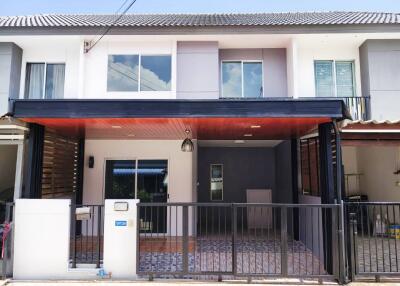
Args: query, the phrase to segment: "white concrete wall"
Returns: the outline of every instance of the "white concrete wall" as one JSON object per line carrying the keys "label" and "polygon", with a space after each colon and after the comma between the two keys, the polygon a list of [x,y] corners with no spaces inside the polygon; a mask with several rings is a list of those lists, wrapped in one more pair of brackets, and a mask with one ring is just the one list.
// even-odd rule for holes
{"label": "white concrete wall", "polygon": [[359,170],[363,175],[361,178],[361,186],[362,194],[368,195],[370,201],[391,202],[400,202],[400,188],[397,184],[400,180],[400,175],[395,175],[394,172],[400,169],[400,147],[367,146],[358,147],[358,162]]}
{"label": "white concrete wall", "polygon": [[[169,202],[193,202],[193,183],[194,173],[192,161],[193,153],[180,151],[182,140],[85,140],[85,163],[83,193],[83,202],[87,204],[100,204],[104,203],[104,185],[105,163],[107,159],[157,159],[168,160],[168,184]],[[93,169],[88,167],[88,160],[89,156],[94,156],[95,161]]]}
{"label": "white concrete wall", "polygon": [[[70,200],[54,199],[18,199],[15,206],[14,233],[14,242],[13,279],[18,280],[79,279],[92,280],[97,278],[98,269],[90,267],[70,268],[69,262],[70,240],[70,221],[71,215]],[[114,211],[114,200],[107,200],[105,205],[104,246],[104,269],[107,273],[111,272],[114,279],[136,279],[136,272],[137,204],[138,200],[127,200],[129,207],[128,211]],[[115,225],[116,220],[125,220],[128,224],[120,227]]]}
{"label": "white concrete wall", "polygon": [[[137,206],[138,200],[106,200],[105,203],[104,238],[104,269],[107,273],[111,273],[113,279],[136,279],[137,233]],[[121,202],[122,201],[128,204],[128,211],[118,211],[114,210],[114,202]],[[116,221],[122,222],[126,222],[126,225],[116,225]]]}
{"label": "white concrete wall", "polygon": [[46,200],[20,199],[16,201],[15,210],[14,252],[13,279],[57,279],[74,278],[68,274],[69,259],[70,209],[70,200]]}

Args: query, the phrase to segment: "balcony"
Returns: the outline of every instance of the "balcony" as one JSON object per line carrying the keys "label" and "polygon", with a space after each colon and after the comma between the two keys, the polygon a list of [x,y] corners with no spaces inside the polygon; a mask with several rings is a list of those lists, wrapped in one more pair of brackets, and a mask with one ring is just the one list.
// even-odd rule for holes
{"label": "balcony", "polygon": [[359,120],[366,121],[370,119],[371,117],[370,101],[370,97],[341,97],[341,98],[345,103],[354,121]]}
{"label": "balcony", "polygon": [[311,99],[326,100],[333,100],[342,99],[345,103],[353,120],[356,121],[360,120],[362,121],[366,121],[371,119],[370,97],[363,97],[365,96],[360,97],[354,96],[356,97],[314,97]]}

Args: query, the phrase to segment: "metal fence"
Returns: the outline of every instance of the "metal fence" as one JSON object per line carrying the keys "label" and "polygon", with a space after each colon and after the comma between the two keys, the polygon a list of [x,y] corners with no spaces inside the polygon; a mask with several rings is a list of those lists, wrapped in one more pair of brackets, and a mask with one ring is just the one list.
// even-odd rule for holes
{"label": "metal fence", "polygon": [[355,120],[361,120],[365,121],[370,119],[370,97],[367,97],[363,96],[361,97],[340,97],[340,99],[343,99],[354,121]]}
{"label": "metal fence", "polygon": [[104,214],[104,205],[77,205],[71,207],[71,224],[70,253],[71,267],[74,268],[79,264],[92,264],[99,268],[103,260]]}
{"label": "metal fence", "polygon": [[365,121],[370,119],[371,117],[370,97],[368,96],[354,96],[350,97],[316,97],[312,99],[325,100],[335,100],[340,99],[344,101],[353,120],[361,120]]}
{"label": "metal fence", "polygon": [[349,269],[351,280],[357,279],[362,276],[373,276],[379,279],[380,276],[400,275],[400,203],[386,203],[358,202],[356,203],[346,203],[345,212],[348,222],[348,236],[349,260],[350,262]]}
{"label": "metal fence", "polygon": [[299,277],[330,278],[339,277],[339,242],[338,231],[340,219],[340,205],[273,204],[161,203],[139,203],[138,208],[138,243],[137,270],[138,274],[154,276],[185,276],[210,275],[228,278],[243,276],[248,277]]}

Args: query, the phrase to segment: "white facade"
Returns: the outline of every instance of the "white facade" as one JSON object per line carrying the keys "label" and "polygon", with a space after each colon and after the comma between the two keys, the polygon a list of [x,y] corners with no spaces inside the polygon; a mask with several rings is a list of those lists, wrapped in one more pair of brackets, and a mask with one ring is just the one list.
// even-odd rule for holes
{"label": "white facade", "polygon": [[[181,152],[181,140],[86,140],[85,145],[85,159],[86,159],[84,172],[83,199],[83,203],[88,204],[104,204],[104,187],[105,163],[107,159],[122,160],[138,160],[143,159],[168,160],[168,184],[169,202],[190,202],[195,201],[196,168],[195,161],[196,152]],[[95,161],[94,168],[89,168],[87,160],[89,156],[93,156]]]}
{"label": "white facade", "polygon": [[358,41],[342,39],[339,37],[309,36],[297,39],[296,44],[297,52],[297,61],[296,74],[299,79],[297,85],[297,97],[315,97],[316,93],[315,88],[314,61],[319,60],[348,61],[354,61],[355,88],[356,92],[356,96],[361,96],[360,62],[359,61],[359,43]]}

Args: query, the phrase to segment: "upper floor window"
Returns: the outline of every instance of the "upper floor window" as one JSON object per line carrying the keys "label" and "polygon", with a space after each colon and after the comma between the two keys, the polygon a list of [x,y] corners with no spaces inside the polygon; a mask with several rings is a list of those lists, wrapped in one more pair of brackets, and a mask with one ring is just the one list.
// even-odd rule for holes
{"label": "upper floor window", "polygon": [[171,55],[109,55],[108,60],[108,68],[107,91],[112,92],[126,92],[149,91],[167,91],[171,90]]}
{"label": "upper floor window", "polygon": [[34,99],[52,99],[63,98],[64,94],[65,68],[65,64],[32,63],[27,63],[26,69],[25,90],[25,98]]}
{"label": "upper floor window", "polygon": [[354,64],[354,61],[314,61],[315,73],[316,95],[318,97],[350,97],[355,96]]}
{"label": "upper floor window", "polygon": [[258,61],[222,61],[222,97],[231,98],[241,97],[252,98],[263,97],[263,79],[262,62]]}

